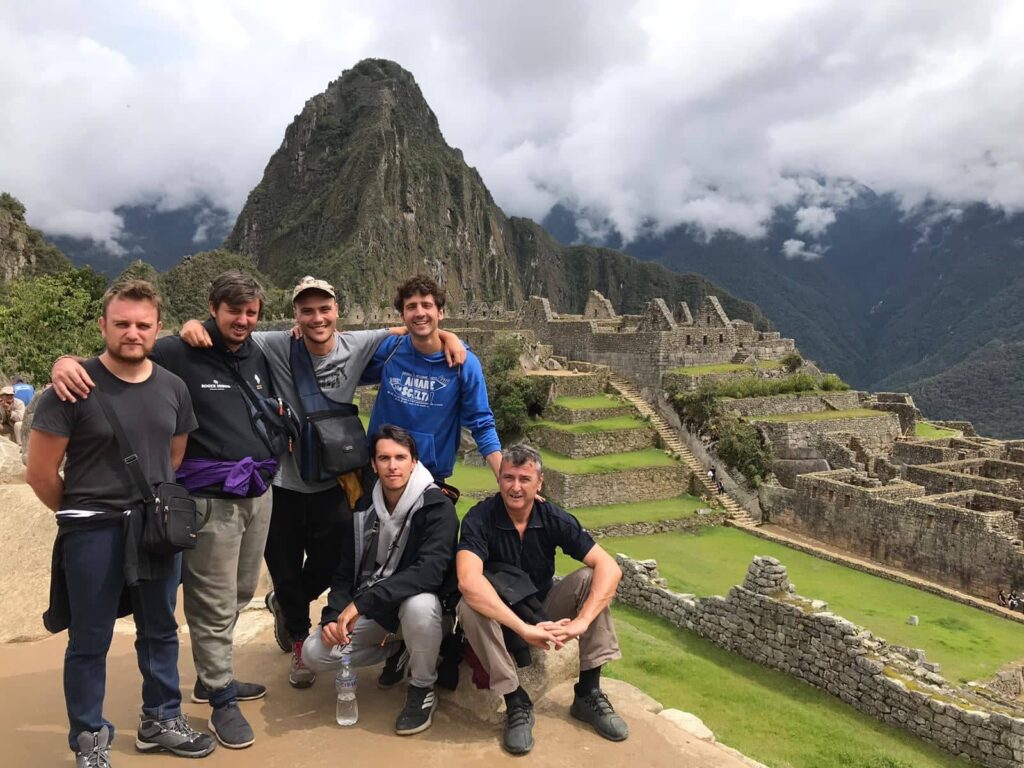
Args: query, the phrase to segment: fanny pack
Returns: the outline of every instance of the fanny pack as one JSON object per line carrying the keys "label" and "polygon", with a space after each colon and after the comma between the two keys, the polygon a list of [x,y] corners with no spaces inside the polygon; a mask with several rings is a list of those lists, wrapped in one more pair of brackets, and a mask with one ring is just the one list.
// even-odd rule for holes
{"label": "fanny pack", "polygon": [[162,482],[151,488],[139,467],[138,459],[116,414],[104,394],[97,389],[93,392],[113,430],[130,484],[134,484],[141,495],[143,522],[142,547],[148,552],[158,555],[172,555],[187,549],[195,549],[200,522],[196,504],[185,487],[175,482]]}
{"label": "fanny pack", "polygon": [[303,416],[301,427],[299,461],[300,474],[304,480],[314,482],[329,480],[367,465],[370,460],[365,430],[359,418],[358,408],[355,404],[337,402],[323,394],[316,379],[311,357],[302,339],[291,339],[290,363],[296,389],[300,399]]}

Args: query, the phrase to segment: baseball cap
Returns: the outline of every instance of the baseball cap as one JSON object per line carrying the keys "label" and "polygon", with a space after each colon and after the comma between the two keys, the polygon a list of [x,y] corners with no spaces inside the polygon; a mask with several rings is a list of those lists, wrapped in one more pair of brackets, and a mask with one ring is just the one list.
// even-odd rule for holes
{"label": "baseball cap", "polygon": [[8,385],[0,388],[0,395],[14,395],[13,387]]}
{"label": "baseball cap", "polygon": [[292,297],[293,302],[297,299],[299,295],[308,290],[318,290],[326,293],[336,299],[335,289],[331,284],[323,280],[317,279],[311,276],[307,275],[300,280],[293,290]]}

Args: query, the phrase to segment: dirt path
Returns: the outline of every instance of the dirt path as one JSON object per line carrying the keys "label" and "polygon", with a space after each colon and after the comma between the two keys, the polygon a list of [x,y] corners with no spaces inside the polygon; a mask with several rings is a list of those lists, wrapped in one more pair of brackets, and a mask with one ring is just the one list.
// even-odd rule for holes
{"label": "dirt path", "polygon": [[[599,768],[628,765],[663,768],[740,768],[750,764],[719,745],[699,740],[649,710],[658,708],[656,703],[629,685],[608,680],[607,690],[631,727],[631,738],[620,744],[607,742],[567,715],[572,685],[564,684],[537,706],[536,749],[526,758],[511,758],[499,748],[500,728],[477,722],[470,714],[442,701],[431,730],[406,739],[393,735],[393,721],[404,699],[404,688],[380,691],[373,684],[374,672],[363,673],[359,694],[360,722],[355,728],[342,729],[333,722],[334,693],[331,679],[323,679],[306,691],[293,690],[286,682],[288,656],[281,654],[264,628],[236,653],[236,671],[241,679],[264,681],[271,689],[265,700],[241,704],[257,734],[257,743],[250,749],[235,751],[220,747],[204,762],[193,765],[298,768],[344,764],[433,767],[523,765]],[[3,766],[71,766],[71,753],[66,747],[66,721],[63,703],[61,668],[66,634],[41,641],[0,645],[0,743],[4,744]],[[108,662],[106,715],[119,728],[112,755],[114,768],[184,766],[178,757],[137,754],[134,747],[140,683],[130,634],[117,632]],[[182,649],[182,690],[190,693],[194,678],[185,634]],[[206,728],[209,709],[186,701],[182,707],[197,728]]]}

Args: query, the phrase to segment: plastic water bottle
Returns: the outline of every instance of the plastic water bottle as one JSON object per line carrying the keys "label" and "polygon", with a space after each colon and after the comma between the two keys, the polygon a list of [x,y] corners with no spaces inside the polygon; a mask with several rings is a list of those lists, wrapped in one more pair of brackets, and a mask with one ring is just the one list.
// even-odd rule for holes
{"label": "plastic water bottle", "polygon": [[342,665],[336,677],[336,690],[337,694],[336,713],[336,720],[339,726],[351,726],[356,724],[358,720],[358,706],[356,697],[357,689],[357,676],[350,663],[349,654],[341,655]]}

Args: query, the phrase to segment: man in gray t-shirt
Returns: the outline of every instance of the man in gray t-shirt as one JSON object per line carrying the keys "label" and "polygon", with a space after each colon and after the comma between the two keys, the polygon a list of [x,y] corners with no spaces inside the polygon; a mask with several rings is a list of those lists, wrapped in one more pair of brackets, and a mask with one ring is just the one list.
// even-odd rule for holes
{"label": "man in gray t-shirt", "polygon": [[[300,475],[297,452],[282,458],[281,467],[273,482],[273,506],[265,556],[275,590],[267,596],[267,606],[275,615],[275,637],[281,649],[292,653],[288,682],[295,688],[311,687],[317,676],[302,663],[301,648],[310,630],[309,605],[328,588],[341,555],[344,518],[351,514],[351,501],[338,480],[306,481]],[[338,308],[334,288],[328,282],[307,276],[293,289],[293,309],[321,391],[335,402],[351,402],[361,376],[382,340],[393,334],[406,333],[404,325],[389,329],[343,332],[336,331]],[[291,335],[290,331],[255,332],[252,337],[268,359],[276,392],[298,412],[302,408],[291,366]],[[201,325],[191,320],[181,328],[181,338],[191,344],[205,346],[209,341]],[[446,342],[451,344],[452,334],[445,334]]]}

